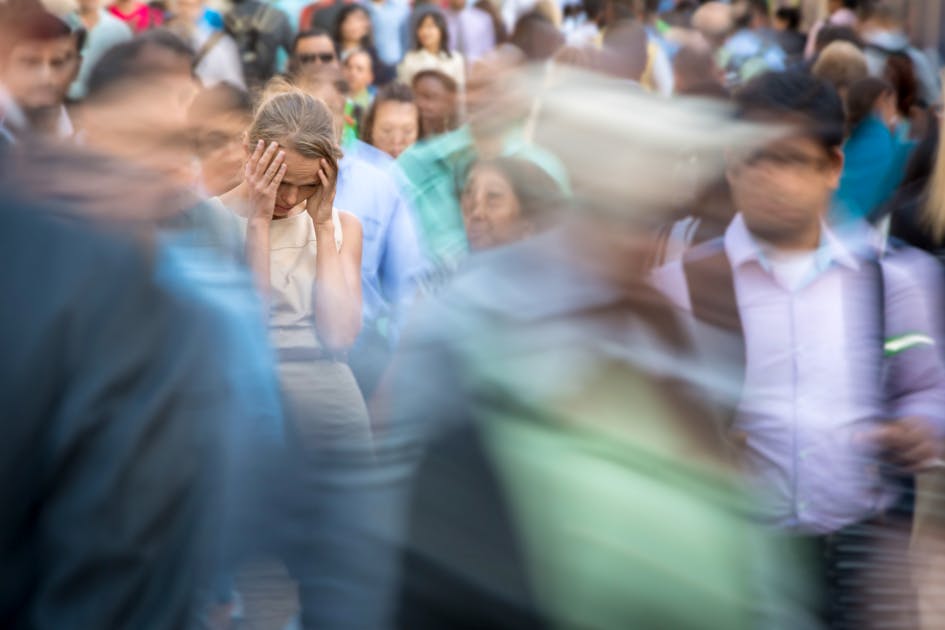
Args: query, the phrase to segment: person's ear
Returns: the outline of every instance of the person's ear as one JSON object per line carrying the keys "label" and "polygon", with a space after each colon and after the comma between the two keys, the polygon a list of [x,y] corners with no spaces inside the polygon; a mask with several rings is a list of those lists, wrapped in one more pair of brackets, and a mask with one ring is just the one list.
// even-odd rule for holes
{"label": "person's ear", "polygon": [[829,152],[829,162],[827,172],[829,179],[830,186],[833,190],[839,188],[845,162],[845,157],[841,147],[833,147]]}

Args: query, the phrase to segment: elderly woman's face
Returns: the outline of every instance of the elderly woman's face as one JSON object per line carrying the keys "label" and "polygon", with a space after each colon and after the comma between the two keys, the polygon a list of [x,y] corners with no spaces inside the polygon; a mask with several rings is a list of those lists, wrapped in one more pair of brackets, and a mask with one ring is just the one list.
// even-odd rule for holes
{"label": "elderly woman's face", "polygon": [[520,203],[512,186],[504,174],[491,166],[475,166],[470,174],[461,198],[462,212],[468,240],[472,250],[477,251],[492,248],[519,240],[531,232],[531,226],[522,216]]}

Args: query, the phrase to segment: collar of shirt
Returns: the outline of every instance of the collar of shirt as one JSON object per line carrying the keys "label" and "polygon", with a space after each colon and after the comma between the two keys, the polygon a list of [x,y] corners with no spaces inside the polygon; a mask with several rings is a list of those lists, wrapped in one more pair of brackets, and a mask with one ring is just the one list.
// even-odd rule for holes
{"label": "collar of shirt", "polygon": [[29,125],[25,115],[13,99],[12,96],[2,83],[0,83],[0,124],[11,130],[22,130],[27,129]]}
{"label": "collar of shirt", "polygon": [[[761,245],[748,229],[741,213],[738,213],[727,229],[724,236],[724,247],[734,269],[750,261],[756,261],[766,272],[771,273],[771,265]],[[856,258],[843,243],[830,229],[826,224],[822,222],[820,243],[817,249],[815,259],[815,274],[824,273],[833,264],[837,264],[855,271],[859,269],[859,263]]]}

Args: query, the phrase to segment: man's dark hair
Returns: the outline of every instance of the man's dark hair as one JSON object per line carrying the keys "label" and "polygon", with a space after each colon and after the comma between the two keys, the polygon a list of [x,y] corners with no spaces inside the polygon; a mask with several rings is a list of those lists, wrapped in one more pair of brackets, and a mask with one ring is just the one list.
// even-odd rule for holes
{"label": "man's dark hair", "polygon": [[6,59],[15,47],[28,41],[43,41],[63,38],[76,34],[77,50],[80,50],[84,40],[84,28],[75,33],[67,22],[46,10],[39,3],[26,0],[9,0],[9,4],[0,3],[0,58]]}
{"label": "man's dark hair", "polygon": [[733,6],[734,26],[736,30],[748,28],[756,15],[761,14],[767,17],[769,14],[769,10],[767,0],[738,0]]}
{"label": "man's dark hair", "polygon": [[[392,82],[379,91],[366,113],[362,124],[359,128],[360,139],[369,144],[373,145],[373,127],[378,108],[385,103],[392,102],[396,102],[410,104],[414,104],[414,98],[413,93],[410,87],[400,82]],[[419,112],[418,110],[417,119],[417,124],[418,132],[420,127]]]}
{"label": "man's dark hair", "polygon": [[776,12],[776,17],[786,22],[788,31],[798,31],[801,23],[801,14],[800,9],[793,7],[780,7]]}
{"label": "man's dark hair", "polygon": [[862,50],[864,46],[863,42],[856,31],[850,27],[846,26],[840,26],[828,25],[821,28],[816,37],[815,46],[817,53],[821,52],[825,48],[832,43],[838,41],[850,42]]}
{"label": "man's dark hair", "polygon": [[612,25],[604,34],[603,44],[599,59],[602,71],[614,77],[635,81],[639,82],[644,74],[648,59],[648,41],[646,31],[640,23],[634,20],[621,20]]}
{"label": "man's dark hair", "polygon": [[455,94],[458,92],[458,85],[453,78],[439,70],[433,69],[427,69],[416,73],[412,79],[411,84],[414,88],[423,78],[432,78],[440,82],[450,93]]}
{"label": "man's dark hair", "polygon": [[734,94],[737,116],[743,119],[797,123],[811,136],[828,149],[839,147],[844,142],[845,115],[842,102],[835,89],[827,82],[800,71],[766,73],[746,83]]}
{"label": "man's dark hair", "polygon": [[293,40],[291,51],[293,55],[297,52],[299,42],[305,39],[317,37],[327,37],[334,47],[334,41],[331,35],[327,30],[317,27],[312,27],[306,30],[300,31]]}
{"label": "man's dark hair", "polygon": [[211,87],[205,88],[198,93],[191,104],[188,111],[191,118],[202,119],[226,113],[242,114],[252,118],[254,111],[254,104],[251,96],[246,90],[226,82],[221,82]]}
{"label": "man's dark hair", "polygon": [[179,36],[167,29],[153,29],[137,36],[133,39],[116,45],[106,51],[90,72],[86,100],[93,100],[130,81],[160,76],[177,70],[177,66],[172,66],[169,62],[170,57],[175,57],[192,68],[195,56],[193,49]]}
{"label": "man's dark hair", "polygon": [[528,61],[543,61],[549,59],[566,44],[565,38],[557,27],[543,14],[537,11],[532,11],[521,16],[517,21],[511,37],[510,43],[522,51]]}

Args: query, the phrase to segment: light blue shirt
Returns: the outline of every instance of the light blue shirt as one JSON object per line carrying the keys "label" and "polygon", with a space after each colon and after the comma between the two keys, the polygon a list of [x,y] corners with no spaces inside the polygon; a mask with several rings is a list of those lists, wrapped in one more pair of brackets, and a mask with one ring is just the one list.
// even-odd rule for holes
{"label": "light blue shirt", "polygon": [[[106,51],[116,45],[129,40],[134,36],[130,27],[124,22],[111,14],[105,9],[101,9],[99,13],[99,20],[95,27],[88,31],[82,53],[82,58],[79,72],[77,77],[70,87],[68,93],[69,97],[73,99],[82,99],[87,93],[87,82],[92,69]],[[76,14],[69,18],[71,23],[81,24],[81,20]]]}
{"label": "light blue shirt", "polygon": [[335,202],[336,208],[352,213],[361,221],[363,232],[362,263],[363,322],[374,325],[394,342],[399,309],[413,294],[416,280],[423,271],[424,264],[410,212],[398,186],[390,173],[348,151],[346,156],[341,160]]}
{"label": "light blue shirt", "polygon": [[375,42],[378,54],[382,62],[390,66],[396,66],[403,57],[408,45],[408,19],[410,15],[410,9],[407,3],[402,0],[384,0],[379,3],[367,1],[362,3],[370,12],[374,30]]}

